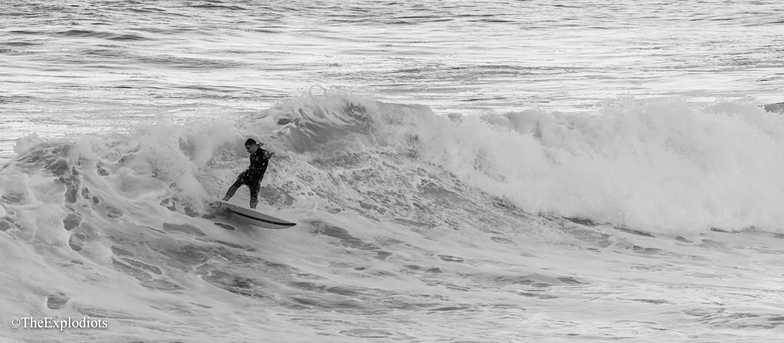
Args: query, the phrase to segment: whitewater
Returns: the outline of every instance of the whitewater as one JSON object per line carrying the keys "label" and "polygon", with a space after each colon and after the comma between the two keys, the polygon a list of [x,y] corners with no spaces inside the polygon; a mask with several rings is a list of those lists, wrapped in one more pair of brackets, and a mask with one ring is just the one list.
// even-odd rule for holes
{"label": "whitewater", "polygon": [[[13,2],[0,3],[0,145],[0,341],[17,342],[768,342],[784,335],[784,265],[780,258],[784,245],[784,119],[781,108],[784,67],[782,4],[764,1],[679,3],[571,2],[302,2],[210,1],[106,2],[97,1]],[[290,230],[266,230],[226,218],[211,206],[249,163],[242,143],[251,136],[275,153],[261,187],[259,210],[297,222]],[[12,321],[23,316],[106,320],[107,328],[58,330],[14,328]],[[242,187],[233,201],[247,205],[248,190]]]}

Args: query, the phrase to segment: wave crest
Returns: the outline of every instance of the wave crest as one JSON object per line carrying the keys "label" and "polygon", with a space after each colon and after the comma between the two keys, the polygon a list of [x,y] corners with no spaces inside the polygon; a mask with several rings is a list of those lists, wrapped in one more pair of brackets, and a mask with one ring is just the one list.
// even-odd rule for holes
{"label": "wave crest", "polygon": [[[261,193],[282,207],[303,204],[360,203],[380,208],[390,205],[352,194],[363,180],[336,177],[336,170],[371,169],[375,183],[363,185],[385,193],[384,187],[402,187],[398,193],[417,193],[417,184],[402,181],[392,186],[377,179],[398,180],[424,169],[435,176],[446,172],[472,187],[464,192],[480,191],[507,199],[526,211],[554,213],[658,231],[704,230],[711,227],[738,228],[754,226],[775,230],[784,219],[784,214],[777,207],[784,199],[784,118],[744,103],[719,103],[709,106],[692,105],[682,99],[634,100],[626,99],[612,102],[589,114],[570,114],[535,110],[479,116],[439,116],[424,106],[383,103],[371,98],[342,94],[290,98],[255,116],[242,118],[236,125],[211,123],[147,128],[129,136],[109,138],[82,138],[71,144],[75,155],[67,164],[108,173],[112,191],[136,199],[148,190],[165,188],[167,194],[153,196],[176,198],[182,206],[198,213],[207,201],[222,193],[238,172],[248,165],[242,142],[248,135],[267,143],[267,147],[278,153]],[[50,149],[53,145],[31,136],[16,144],[20,156],[31,156],[29,151]],[[49,168],[45,162],[37,168]],[[22,169],[22,159],[15,162]]]}

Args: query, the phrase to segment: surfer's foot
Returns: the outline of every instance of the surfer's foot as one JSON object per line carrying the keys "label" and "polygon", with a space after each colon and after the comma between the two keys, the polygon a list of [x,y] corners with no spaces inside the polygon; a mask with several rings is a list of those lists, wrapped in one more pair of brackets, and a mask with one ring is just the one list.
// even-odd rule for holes
{"label": "surfer's foot", "polygon": [[249,207],[253,209],[255,209],[257,205],[257,202],[250,202]]}

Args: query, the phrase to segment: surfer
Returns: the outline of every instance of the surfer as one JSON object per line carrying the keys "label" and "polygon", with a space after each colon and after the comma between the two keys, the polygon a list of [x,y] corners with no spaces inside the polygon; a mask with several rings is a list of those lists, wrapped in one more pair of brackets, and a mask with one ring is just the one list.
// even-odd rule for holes
{"label": "surfer", "polygon": [[235,182],[230,186],[223,200],[228,201],[235,193],[240,186],[244,185],[248,186],[250,193],[250,198],[249,207],[255,209],[258,201],[257,197],[260,188],[260,184],[266,171],[269,159],[275,154],[260,147],[263,143],[259,144],[254,139],[248,138],[245,143],[245,147],[249,154],[250,164],[247,170],[239,174]]}

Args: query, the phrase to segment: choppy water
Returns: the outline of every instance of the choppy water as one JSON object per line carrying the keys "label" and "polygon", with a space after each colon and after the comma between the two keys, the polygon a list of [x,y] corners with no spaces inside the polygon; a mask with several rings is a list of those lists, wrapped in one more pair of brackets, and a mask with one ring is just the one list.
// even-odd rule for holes
{"label": "choppy water", "polygon": [[[279,2],[231,1],[5,1],[0,4],[0,278],[0,319],[6,322],[17,316],[88,316],[108,319],[110,329],[58,331],[0,329],[0,337],[12,341],[85,341],[108,342],[168,341],[297,342],[491,342],[508,341],[577,342],[623,340],[635,342],[771,342],[784,335],[783,267],[778,258],[784,250],[784,118],[759,106],[781,101],[784,78],[784,5],[774,1],[628,2],[569,1]],[[256,136],[278,153],[262,186],[262,209],[300,223],[290,230],[259,230],[214,213],[208,205],[248,163],[241,145],[246,136]],[[244,188],[235,202],[248,201]]]}

